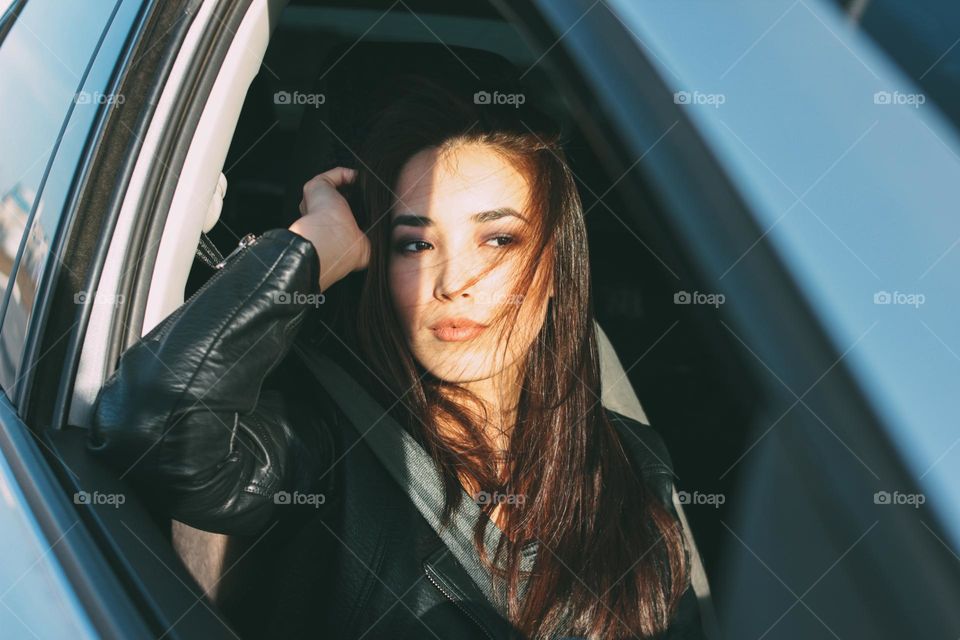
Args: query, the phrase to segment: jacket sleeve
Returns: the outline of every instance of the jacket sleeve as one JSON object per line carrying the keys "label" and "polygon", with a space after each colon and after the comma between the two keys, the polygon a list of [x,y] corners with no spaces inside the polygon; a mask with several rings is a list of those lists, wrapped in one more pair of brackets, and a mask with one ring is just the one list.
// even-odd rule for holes
{"label": "jacket sleeve", "polygon": [[117,370],[107,380],[96,399],[89,446],[92,453],[103,458],[173,518],[204,530],[249,536],[262,530],[274,515],[275,504],[289,503],[282,492],[318,492],[322,464],[329,452],[328,437],[317,423],[290,417],[307,413],[292,405],[296,400],[281,390],[263,390],[264,381],[287,354],[308,312],[319,301],[319,258],[311,242],[286,228],[271,229],[234,255],[191,298],[121,355]]}

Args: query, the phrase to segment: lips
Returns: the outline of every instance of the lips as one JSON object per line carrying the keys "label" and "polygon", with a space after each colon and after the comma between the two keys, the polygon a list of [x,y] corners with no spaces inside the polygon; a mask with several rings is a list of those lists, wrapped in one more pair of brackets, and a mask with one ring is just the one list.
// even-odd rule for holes
{"label": "lips", "polygon": [[467,318],[461,317],[453,317],[444,319],[430,326],[429,328],[439,340],[446,342],[458,342],[473,339],[485,330],[488,326]]}

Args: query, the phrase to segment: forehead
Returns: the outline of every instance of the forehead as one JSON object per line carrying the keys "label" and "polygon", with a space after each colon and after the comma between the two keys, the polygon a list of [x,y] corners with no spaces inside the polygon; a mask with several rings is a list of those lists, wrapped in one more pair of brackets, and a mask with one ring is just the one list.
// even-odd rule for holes
{"label": "forehead", "polygon": [[435,148],[422,150],[407,161],[396,184],[397,203],[393,215],[408,212],[441,220],[465,217],[477,212],[509,207],[522,211],[528,207],[529,187],[527,178],[505,158],[489,147],[482,145],[461,145],[442,154]]}

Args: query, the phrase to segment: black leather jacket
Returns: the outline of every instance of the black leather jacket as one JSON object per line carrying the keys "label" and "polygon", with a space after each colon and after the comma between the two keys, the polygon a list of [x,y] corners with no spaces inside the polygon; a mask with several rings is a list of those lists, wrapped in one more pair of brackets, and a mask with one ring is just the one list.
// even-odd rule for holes
{"label": "black leather jacket", "polygon": [[[319,259],[312,243],[284,227],[268,231],[232,257],[197,293],[122,355],[118,367],[98,396],[91,433],[90,450],[124,471],[161,513],[201,529],[229,534],[248,542],[237,570],[227,564],[232,586],[220,601],[229,618],[250,638],[265,633],[286,637],[490,640],[510,637],[510,630],[373,454],[290,351],[314,302],[304,294],[319,294]],[[614,413],[618,425],[635,433],[622,439],[631,447],[647,482],[671,511],[672,472],[668,453],[654,429]],[[695,595],[689,588],[667,637],[672,640],[702,638]],[[322,497],[297,504],[276,504],[277,492]]]}

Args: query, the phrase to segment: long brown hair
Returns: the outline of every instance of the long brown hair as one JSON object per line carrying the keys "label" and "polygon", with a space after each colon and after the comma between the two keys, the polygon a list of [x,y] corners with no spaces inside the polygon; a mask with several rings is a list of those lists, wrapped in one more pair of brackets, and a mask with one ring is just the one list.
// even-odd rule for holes
{"label": "long brown hair", "polygon": [[[424,80],[408,77],[394,99],[369,124],[359,155],[358,176],[352,201],[359,223],[371,241],[371,264],[362,277],[352,336],[380,386],[380,397],[436,462],[446,485],[445,523],[464,497],[461,477],[468,477],[486,492],[524,496],[523,504],[501,502],[504,534],[492,560],[482,542],[489,517],[478,522],[474,542],[483,561],[507,581],[510,620],[524,637],[540,639],[568,632],[593,638],[654,637],[665,630],[689,581],[688,563],[679,524],[642,481],[600,402],[599,355],[595,336],[585,220],[575,181],[563,154],[560,130],[533,105],[497,105]],[[543,327],[523,360],[521,394],[507,452],[496,453],[484,436],[484,404],[465,389],[434,377],[413,358],[392,303],[387,270],[391,259],[389,214],[397,199],[394,189],[403,166],[416,153],[427,148],[450,149],[465,143],[489,145],[530,180],[538,239],[532,246],[512,295],[531,294],[535,269],[545,258],[556,284]],[[540,544],[535,564],[520,598],[520,548],[534,540]],[[459,427],[457,438],[442,434],[437,425],[440,418]],[[503,304],[501,318],[506,327],[519,305]],[[486,502],[480,507],[488,517],[496,504]]]}

